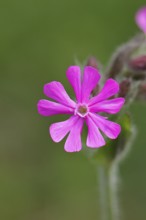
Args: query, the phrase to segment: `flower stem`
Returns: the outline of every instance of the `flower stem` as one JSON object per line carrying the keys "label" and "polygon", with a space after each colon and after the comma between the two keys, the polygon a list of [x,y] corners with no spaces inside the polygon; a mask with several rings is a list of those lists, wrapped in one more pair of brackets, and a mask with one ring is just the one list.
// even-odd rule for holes
{"label": "flower stem", "polygon": [[98,172],[99,190],[100,195],[101,211],[101,220],[119,220],[120,216],[119,215],[119,207],[117,193],[117,174],[116,165],[114,164],[109,167],[105,166],[107,165],[102,165],[98,166]]}

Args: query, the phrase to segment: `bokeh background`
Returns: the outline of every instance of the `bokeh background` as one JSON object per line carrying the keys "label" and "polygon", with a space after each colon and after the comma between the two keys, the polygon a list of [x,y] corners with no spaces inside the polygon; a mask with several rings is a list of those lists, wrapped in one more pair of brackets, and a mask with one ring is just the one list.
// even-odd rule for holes
{"label": "bokeh background", "polygon": [[[64,152],[63,147],[63,143],[56,144],[52,142],[48,133],[48,127],[52,121],[60,120],[60,117],[44,118],[37,114],[36,105],[38,100],[44,97],[42,90],[44,83],[54,80],[61,81],[72,96],[72,91],[67,81],[65,74],[67,67],[74,64],[75,58],[82,62],[90,55],[95,55],[105,66],[111,55],[117,46],[128,40],[139,31],[134,22],[134,15],[137,9],[145,4],[145,0],[113,0],[109,1],[101,0],[80,1],[76,0],[72,1],[66,0],[27,0],[23,1],[17,0],[1,0],[0,5],[0,98],[1,102],[0,115],[0,219],[5,220],[49,220],[100,219],[99,196],[96,180],[96,171],[82,153],[70,154]],[[146,103],[134,103],[131,108],[133,114],[133,118],[138,127],[138,134],[131,152],[125,161],[120,165],[120,173],[122,181],[119,193],[121,198],[121,203],[123,211],[123,220],[146,220],[146,176],[145,172],[146,162],[146,137],[145,133],[146,123]]]}

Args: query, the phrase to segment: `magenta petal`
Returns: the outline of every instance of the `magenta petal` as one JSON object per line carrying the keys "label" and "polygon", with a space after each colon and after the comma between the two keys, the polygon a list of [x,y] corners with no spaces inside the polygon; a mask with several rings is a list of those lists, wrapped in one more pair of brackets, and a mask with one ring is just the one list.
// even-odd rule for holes
{"label": "magenta petal", "polygon": [[73,114],[74,110],[73,108],[70,108],[61,104],[50,101],[43,99],[39,101],[37,105],[38,110],[39,114],[40,114],[44,116],[49,116],[59,114]]}
{"label": "magenta petal", "polygon": [[103,88],[99,94],[91,99],[89,103],[89,107],[90,106],[97,103],[98,102],[100,102],[109,98],[118,93],[119,89],[119,85],[116,81],[112,79],[108,79],[105,84]]}
{"label": "magenta petal", "polygon": [[90,107],[90,111],[93,112],[105,112],[110,114],[114,114],[118,112],[119,112],[123,105],[125,101],[125,99],[123,98],[114,98],[116,99],[105,100],[101,102],[95,104]]}
{"label": "magenta petal", "polygon": [[99,130],[97,126],[92,118],[92,116],[88,116],[86,119],[86,123],[88,127],[88,134],[86,144],[87,146],[93,148],[97,148],[105,145],[106,144],[104,139]]}
{"label": "magenta petal", "polygon": [[77,101],[79,101],[80,103],[81,99],[81,74],[80,67],[78,66],[72,66],[68,68],[67,73],[67,77],[74,90],[74,93],[75,91]]}
{"label": "magenta petal", "polygon": [[82,102],[86,102],[89,98],[92,91],[96,86],[97,85],[100,78],[100,74],[99,74],[98,70],[90,66],[86,66],[84,70],[83,80],[82,85]]}
{"label": "magenta petal", "polygon": [[145,33],[146,33],[146,7],[141,7],[143,8],[140,8],[136,14],[136,17],[135,17],[137,25],[138,25],[141,30]]}
{"label": "magenta petal", "polygon": [[50,98],[64,105],[71,107],[75,107],[75,102],[71,99],[70,98],[66,92],[63,86],[60,82],[52,81],[54,82],[52,82],[45,84],[44,89],[44,94]]}
{"label": "magenta petal", "polygon": [[120,133],[121,131],[121,126],[118,124],[114,122],[108,120],[102,116],[95,114],[91,113],[92,115],[92,117],[96,125],[105,135],[111,139],[116,139]]}
{"label": "magenta petal", "polygon": [[67,134],[78,120],[78,116],[73,116],[71,117],[65,121],[61,122],[59,122],[55,123],[50,126],[50,132],[51,138],[52,138],[54,142],[60,142]]}
{"label": "magenta petal", "polygon": [[77,152],[81,150],[82,149],[81,134],[84,121],[82,118],[78,118],[78,119],[72,128],[69,134],[69,136],[68,136],[64,147],[65,151],[70,152]]}

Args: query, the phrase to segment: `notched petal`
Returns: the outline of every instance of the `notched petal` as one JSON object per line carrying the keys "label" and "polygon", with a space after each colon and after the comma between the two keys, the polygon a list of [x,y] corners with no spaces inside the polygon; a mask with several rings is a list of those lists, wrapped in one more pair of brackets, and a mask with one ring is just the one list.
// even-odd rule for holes
{"label": "notched petal", "polygon": [[76,96],[77,101],[80,102],[81,100],[81,71],[79,66],[70,66],[67,71],[66,73],[68,80],[73,88]]}
{"label": "notched petal", "polygon": [[104,139],[99,130],[97,126],[92,118],[92,116],[88,116],[86,119],[86,123],[88,128],[88,132],[86,144],[89,147],[94,148],[98,148],[104,146],[106,144]]}
{"label": "notched petal", "polygon": [[54,142],[60,142],[70,131],[76,122],[77,122],[78,118],[77,116],[73,116],[68,119],[64,121],[55,123],[51,125],[49,129],[51,137],[52,138]]}
{"label": "notched petal", "polygon": [[75,103],[68,95],[63,86],[60,82],[54,81],[49,83],[48,83],[44,85],[44,94],[50,98],[66,106],[74,108],[75,107]]}
{"label": "notched petal", "polygon": [[99,81],[100,77],[99,71],[96,69],[90,66],[86,66],[84,69],[84,72],[82,86],[82,102],[84,102],[88,101],[89,98],[91,93],[93,90],[97,85]]}
{"label": "notched petal", "polygon": [[115,114],[119,112],[124,104],[125,103],[125,99],[123,98],[114,98],[116,99],[105,100],[101,102],[95,104],[90,107],[90,111],[93,112],[103,112],[111,114]]}
{"label": "notched petal", "polygon": [[64,148],[66,152],[77,152],[81,150],[82,148],[81,134],[83,126],[84,120],[82,118],[78,118],[78,119],[72,128],[69,134],[65,143],[65,144]]}
{"label": "notched petal", "polygon": [[103,88],[98,95],[92,98],[89,103],[89,106],[91,106],[97,103],[107,99],[111,97],[119,92],[119,83],[116,81],[112,79],[108,79],[105,84]]}
{"label": "notched petal", "polygon": [[73,114],[74,110],[71,108],[58,103],[53,102],[48,100],[42,99],[41,101],[40,99],[37,105],[38,113],[44,116],[49,116],[59,114]]}
{"label": "notched petal", "polygon": [[92,113],[92,117],[96,125],[105,135],[111,139],[116,139],[119,135],[121,131],[121,126],[118,124],[114,122],[108,120],[102,116],[95,114]]}

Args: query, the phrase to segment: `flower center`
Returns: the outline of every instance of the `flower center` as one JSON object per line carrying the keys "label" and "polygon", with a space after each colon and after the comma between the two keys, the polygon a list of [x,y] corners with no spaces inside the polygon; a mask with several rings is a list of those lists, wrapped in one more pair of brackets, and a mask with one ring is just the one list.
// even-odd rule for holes
{"label": "flower center", "polygon": [[81,117],[85,117],[88,113],[88,106],[84,104],[79,104],[76,109],[75,114],[77,114]]}

